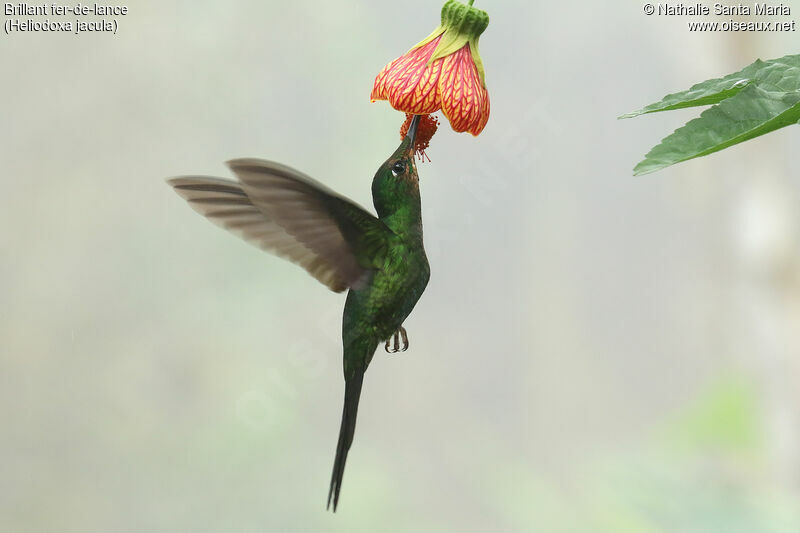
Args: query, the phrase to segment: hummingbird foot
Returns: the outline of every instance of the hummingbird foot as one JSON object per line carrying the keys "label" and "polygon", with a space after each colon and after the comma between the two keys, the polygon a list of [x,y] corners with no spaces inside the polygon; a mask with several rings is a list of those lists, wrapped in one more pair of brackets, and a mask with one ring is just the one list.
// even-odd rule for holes
{"label": "hummingbird foot", "polygon": [[[409,345],[408,337],[405,328],[401,326],[393,335],[392,337],[386,340],[384,349],[388,353],[404,352],[408,349]],[[400,341],[402,337],[402,349],[400,346]],[[390,341],[392,345],[390,346]]]}
{"label": "hummingbird foot", "polygon": [[409,346],[409,342],[406,329],[405,328],[401,326],[399,330],[399,332],[402,338],[403,346],[401,351],[405,352],[408,348]]}

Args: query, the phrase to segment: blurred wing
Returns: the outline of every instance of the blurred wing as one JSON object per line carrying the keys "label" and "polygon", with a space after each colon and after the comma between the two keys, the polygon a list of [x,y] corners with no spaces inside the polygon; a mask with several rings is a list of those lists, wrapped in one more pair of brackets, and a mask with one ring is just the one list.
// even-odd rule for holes
{"label": "blurred wing", "polygon": [[239,179],[245,192],[256,207],[298,241],[334,267],[351,286],[358,283],[366,270],[382,266],[390,238],[394,235],[383,222],[350,200],[339,195],[305,174],[282,164],[258,159],[238,159],[227,162],[229,166]]}
{"label": "blurred wing", "polygon": [[[344,237],[344,232],[357,234],[354,242],[370,242],[375,239],[365,234],[358,234],[358,227],[362,226],[373,234],[380,234],[385,245],[386,234],[389,230],[376,218],[348,201],[336,198],[333,211],[328,211],[327,219],[311,212],[301,225],[309,226],[299,233],[305,237],[314,236],[323,242],[315,242],[314,247],[308,244],[281,224],[271,213],[249,197],[241,183],[211,177],[187,176],[168,180],[179,195],[186,199],[192,208],[212,221],[262,249],[284,258],[299,265],[332,290],[340,292],[349,287],[356,286],[363,280],[367,271],[373,264],[357,260],[350,244]],[[354,222],[342,224],[347,230],[332,231],[330,219],[336,216],[337,207],[343,212],[353,211]],[[321,198],[336,196],[317,183],[313,188]],[[317,223],[324,229],[315,230]],[[292,209],[309,210],[296,206]],[[371,224],[366,217],[372,218]]]}

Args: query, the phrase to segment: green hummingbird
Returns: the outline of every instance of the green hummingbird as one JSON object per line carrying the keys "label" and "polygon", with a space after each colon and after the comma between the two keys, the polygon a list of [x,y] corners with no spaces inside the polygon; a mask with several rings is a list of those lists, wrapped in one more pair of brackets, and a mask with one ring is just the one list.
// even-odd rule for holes
{"label": "green hummingbird", "polygon": [[419,182],[414,156],[414,144],[420,117],[415,115],[406,135],[396,150],[377,170],[372,183],[372,195],[377,217],[306,175],[280,163],[256,159],[236,159],[227,163],[239,181],[199,176],[173,177],[167,181],[197,212],[256,246],[298,264],[333,291],[340,292],[349,289],[343,313],[343,369],[345,381],[344,404],[327,506],[337,508],[347,456],[352,443],[364,374],[379,344],[385,341],[386,352],[406,351],[409,339],[402,325],[421,296],[429,280],[430,270],[423,244]]}

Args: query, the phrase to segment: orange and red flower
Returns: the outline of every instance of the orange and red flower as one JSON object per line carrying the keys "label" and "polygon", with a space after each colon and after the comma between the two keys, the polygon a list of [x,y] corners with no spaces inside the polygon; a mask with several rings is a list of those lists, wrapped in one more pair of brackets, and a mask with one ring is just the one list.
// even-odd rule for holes
{"label": "orange and red flower", "polygon": [[488,121],[490,106],[483,65],[478,50],[479,35],[488,27],[488,13],[453,0],[448,0],[442,8],[441,23],[428,37],[416,45],[407,53],[388,64],[376,77],[371,95],[371,100],[387,100],[397,110],[413,114],[429,114],[441,109],[456,132],[468,131],[477,137]]}

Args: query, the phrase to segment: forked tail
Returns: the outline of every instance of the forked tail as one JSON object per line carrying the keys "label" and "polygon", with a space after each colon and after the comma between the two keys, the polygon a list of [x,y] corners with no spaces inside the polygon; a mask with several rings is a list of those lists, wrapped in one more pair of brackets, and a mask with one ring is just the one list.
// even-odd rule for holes
{"label": "forked tail", "polygon": [[344,404],[340,430],[331,481],[328,498],[327,508],[329,509],[333,500],[333,511],[335,512],[337,507],[347,455],[353,440],[356,422],[358,406],[363,382],[363,371],[358,371],[351,377],[346,379]]}

